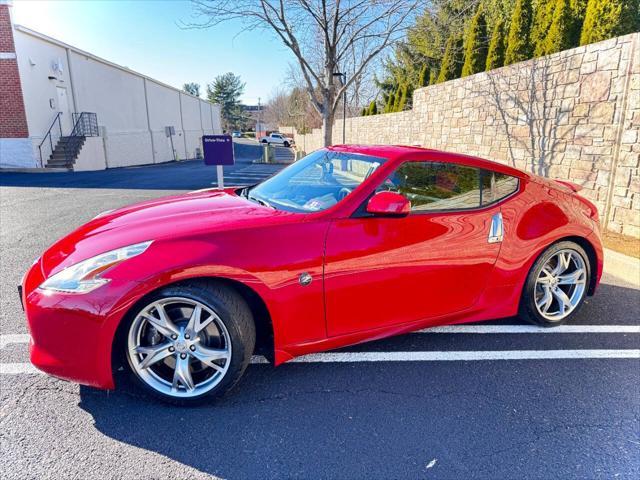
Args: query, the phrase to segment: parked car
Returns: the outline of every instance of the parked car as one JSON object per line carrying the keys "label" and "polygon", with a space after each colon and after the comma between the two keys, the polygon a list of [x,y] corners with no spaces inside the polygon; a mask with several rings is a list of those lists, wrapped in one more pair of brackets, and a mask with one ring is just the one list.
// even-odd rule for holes
{"label": "parked car", "polygon": [[238,381],[255,353],[279,365],[298,356],[439,325],[517,316],[542,327],[558,326],[575,316],[587,295],[593,295],[602,275],[603,261],[597,208],[578,193],[579,187],[568,182],[551,180],[479,158],[411,147],[385,146],[337,146],[318,150],[255,187],[212,189],[148,201],[99,215],[43,252],[25,276],[20,291],[31,335],[31,362],[51,375],[100,388],[115,388],[114,372],[124,369],[134,384],[170,402],[185,404],[224,394]]}
{"label": "parked car", "polygon": [[235,138],[241,138],[242,136],[242,132],[238,131],[233,131],[232,133],[232,137]]}
{"label": "parked car", "polygon": [[285,147],[289,147],[295,143],[294,140],[279,133],[271,133],[270,135],[264,136],[260,138],[260,142],[270,144],[282,145]]}

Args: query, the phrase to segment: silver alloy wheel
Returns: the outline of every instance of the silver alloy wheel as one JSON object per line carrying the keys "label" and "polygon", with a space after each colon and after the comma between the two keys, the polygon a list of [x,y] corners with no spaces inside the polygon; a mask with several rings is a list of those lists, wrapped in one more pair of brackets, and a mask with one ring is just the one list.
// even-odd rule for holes
{"label": "silver alloy wheel", "polygon": [[537,310],[545,319],[552,321],[560,321],[571,313],[578,305],[586,292],[587,271],[584,258],[577,251],[570,249],[562,249],[549,258],[539,273],[535,286],[535,302]]}
{"label": "silver alloy wheel", "polygon": [[229,332],[220,318],[212,309],[197,301],[182,297],[171,297],[154,301],[142,309],[133,321],[129,330],[127,346],[127,358],[132,368],[139,378],[156,391],[177,398],[189,398],[201,395],[210,391],[221,382],[230,366],[232,350]]}

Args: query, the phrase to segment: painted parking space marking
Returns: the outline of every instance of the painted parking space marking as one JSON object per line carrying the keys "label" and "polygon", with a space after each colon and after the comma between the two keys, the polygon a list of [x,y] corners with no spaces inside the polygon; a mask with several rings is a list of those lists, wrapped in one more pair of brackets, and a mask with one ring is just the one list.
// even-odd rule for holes
{"label": "painted parking space marking", "polygon": [[45,374],[29,363],[25,362],[23,363],[0,363],[0,375],[10,375],[33,374]]}
{"label": "painted parking space marking", "polygon": [[607,350],[593,349],[580,349],[576,350],[514,350],[492,351],[444,351],[386,352],[331,352],[307,355],[295,358],[289,362],[296,363],[335,363],[358,362],[415,362],[438,361],[477,361],[500,360],[531,360],[554,359],[640,359],[640,349]]}
{"label": "painted parking space marking", "polygon": [[[434,327],[413,332],[415,334],[445,334],[454,333],[477,334],[551,334],[556,333],[560,334],[573,333],[581,334],[582,333],[631,333],[640,334],[640,325],[564,325],[551,328],[538,327],[531,325],[453,325],[447,326]],[[13,344],[28,343],[30,336],[27,334],[5,334],[0,336],[0,348]]]}
{"label": "painted parking space marking", "polygon": [[640,333],[640,325],[565,325],[549,328],[539,327],[532,325],[453,325],[449,326],[434,327],[417,331],[413,333],[458,333],[481,334],[511,334],[534,333],[550,334],[553,333]]}
{"label": "painted parking space marking", "polygon": [[16,344],[28,343],[30,338],[29,334],[6,334],[4,335],[0,335],[0,349],[5,348],[7,345]]}
{"label": "painted parking space marking", "polygon": [[[590,349],[581,349],[577,350],[517,350],[495,351],[450,351],[428,352],[330,352],[306,355],[292,359],[287,363],[345,363],[368,362],[405,362],[470,361],[525,360],[558,360],[581,359],[640,359],[640,349],[608,350]],[[8,363],[0,364],[0,375],[41,374],[32,364],[26,362],[22,363]],[[252,356],[251,364],[268,364],[267,360],[261,356]]]}
{"label": "painted parking space marking", "polygon": [[[640,359],[640,349],[570,349],[538,350],[529,350],[449,351],[398,351],[382,352],[376,351],[354,352],[326,352],[301,356],[293,359],[288,363],[343,363],[366,362],[419,362],[442,361],[482,361],[515,360],[574,359]],[[640,326],[618,325],[565,325],[552,328],[544,328],[526,325],[454,325],[435,327],[414,332],[418,334],[448,334],[452,333],[483,334],[587,333],[594,334],[640,334]],[[41,372],[28,362],[0,363],[0,375],[40,374]],[[0,338],[0,349],[13,345],[29,343],[30,334],[2,334]],[[261,356],[253,356],[251,364],[268,364],[267,360]]]}

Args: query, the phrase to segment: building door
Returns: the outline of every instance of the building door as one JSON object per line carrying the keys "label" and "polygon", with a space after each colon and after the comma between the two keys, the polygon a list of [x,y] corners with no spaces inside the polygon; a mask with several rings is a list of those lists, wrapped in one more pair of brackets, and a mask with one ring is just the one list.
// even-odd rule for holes
{"label": "building door", "polygon": [[57,91],[57,107],[58,111],[62,114],[61,119],[62,131],[63,135],[70,135],[72,128],[72,118],[71,111],[69,105],[67,93],[67,89],[64,87],[56,87]]}

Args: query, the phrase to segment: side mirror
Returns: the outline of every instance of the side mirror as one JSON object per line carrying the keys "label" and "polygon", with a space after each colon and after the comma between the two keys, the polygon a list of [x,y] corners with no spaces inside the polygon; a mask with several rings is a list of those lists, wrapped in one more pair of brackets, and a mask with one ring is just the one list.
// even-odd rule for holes
{"label": "side mirror", "polygon": [[379,216],[404,216],[410,214],[411,205],[409,200],[401,194],[388,191],[384,191],[378,193],[371,197],[367,204],[366,211],[371,214]]}

